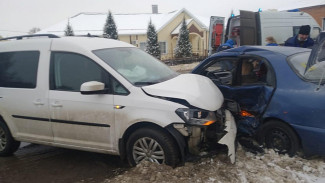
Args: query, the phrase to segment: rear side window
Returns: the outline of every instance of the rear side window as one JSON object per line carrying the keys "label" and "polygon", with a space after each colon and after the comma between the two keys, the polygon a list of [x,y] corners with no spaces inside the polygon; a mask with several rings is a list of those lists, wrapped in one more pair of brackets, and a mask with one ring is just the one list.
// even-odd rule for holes
{"label": "rear side window", "polygon": [[17,88],[34,88],[36,87],[39,56],[40,55],[39,51],[23,51],[19,52],[8,52],[0,53],[0,87]]}

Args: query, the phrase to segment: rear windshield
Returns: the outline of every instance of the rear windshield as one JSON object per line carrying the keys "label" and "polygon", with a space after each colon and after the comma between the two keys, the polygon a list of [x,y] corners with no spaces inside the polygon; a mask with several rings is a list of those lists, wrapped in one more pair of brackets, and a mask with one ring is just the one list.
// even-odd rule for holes
{"label": "rear windshield", "polygon": [[308,81],[313,82],[320,82],[320,80],[325,80],[325,74],[324,63],[321,62],[313,65],[313,66],[309,68],[307,72],[305,73],[306,66],[311,52],[301,52],[303,53],[298,53],[289,57],[288,60],[289,64],[298,76]]}

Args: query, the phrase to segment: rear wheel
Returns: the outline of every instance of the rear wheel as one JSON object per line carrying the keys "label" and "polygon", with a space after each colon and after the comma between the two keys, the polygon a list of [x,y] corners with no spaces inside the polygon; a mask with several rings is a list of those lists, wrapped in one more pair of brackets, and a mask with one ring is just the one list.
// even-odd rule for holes
{"label": "rear wheel", "polygon": [[263,125],[262,129],[260,133],[260,138],[267,148],[269,148],[273,149],[277,152],[284,154],[295,155],[298,151],[300,147],[299,143],[299,139],[295,132],[291,129],[288,125],[278,121],[270,121]]}
{"label": "rear wheel", "polygon": [[8,156],[16,152],[20,145],[20,142],[14,140],[6,124],[1,121],[0,122],[0,156]]}
{"label": "rear wheel", "polygon": [[167,133],[160,129],[154,128],[141,128],[132,133],[127,142],[127,155],[129,163],[134,166],[142,161],[147,161],[154,162],[160,164],[164,164],[172,166],[176,166],[179,160],[179,154],[178,149],[172,137]]}

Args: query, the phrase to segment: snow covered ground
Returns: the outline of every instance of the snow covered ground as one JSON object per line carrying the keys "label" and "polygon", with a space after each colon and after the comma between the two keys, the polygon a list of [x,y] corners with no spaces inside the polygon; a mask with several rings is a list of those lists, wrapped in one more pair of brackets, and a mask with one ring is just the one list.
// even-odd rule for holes
{"label": "snow covered ground", "polygon": [[195,63],[187,64],[183,64],[170,66],[170,68],[171,68],[176,71],[182,73],[190,72],[193,68],[199,64],[199,62],[193,62]]}
{"label": "snow covered ground", "polygon": [[[112,179],[106,180],[105,183],[109,183],[132,182],[136,183],[153,182],[173,182],[182,183],[195,182],[218,183],[267,183],[325,183],[325,158],[312,158],[308,160],[300,157],[290,157],[286,155],[280,155],[271,150],[266,150],[264,154],[260,154],[256,155],[246,151],[239,146],[236,153],[236,164],[231,164],[229,159],[225,153],[217,153],[201,159],[195,162],[188,162],[183,166],[178,167],[174,169],[168,166],[147,162],[142,162],[136,167],[131,169],[120,175],[119,175]],[[171,68],[182,73],[187,72],[196,66],[199,63],[171,66]]]}
{"label": "snow covered ground", "polygon": [[225,154],[217,154],[208,158],[203,158],[199,161],[192,163],[187,163],[183,166],[175,168],[174,169],[168,166],[147,162],[143,162],[136,167],[112,179],[104,181],[108,183],[114,182],[132,182],[136,183],[151,182],[175,182],[182,183],[193,182],[222,183],[226,182],[237,183],[283,183],[291,182],[304,183],[325,183],[325,160],[321,158],[317,158],[308,160],[297,157],[290,158],[286,155],[280,155],[271,150],[266,151],[265,155],[256,155],[244,151],[240,146],[237,150],[236,164],[231,164],[228,158]]}

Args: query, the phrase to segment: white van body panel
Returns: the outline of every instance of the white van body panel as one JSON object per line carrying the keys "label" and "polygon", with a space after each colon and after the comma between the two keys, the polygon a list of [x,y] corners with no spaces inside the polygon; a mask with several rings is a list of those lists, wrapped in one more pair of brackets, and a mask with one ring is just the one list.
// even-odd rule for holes
{"label": "white van body panel", "polygon": [[[143,87],[144,91],[151,95],[165,97],[175,98],[179,99],[183,99],[193,106],[210,111],[214,111],[220,108],[223,103],[224,99],[222,94],[215,84],[208,78],[204,76],[191,74],[183,74],[164,82],[153,85]],[[204,86],[203,88],[200,86]]]}
{"label": "white van body panel", "polygon": [[38,141],[53,142],[53,136],[50,123],[45,121],[38,121],[31,119],[25,119],[20,117],[25,116],[35,117],[45,119],[49,119],[48,102],[48,91],[49,85],[47,76],[49,75],[49,71],[48,71],[50,55],[50,49],[51,39],[38,39],[32,41],[36,44],[30,44],[30,40],[22,40],[18,46],[15,42],[9,41],[6,44],[0,45],[0,52],[6,52],[37,51],[40,53],[39,57],[36,88],[12,88],[0,87],[0,98],[1,96],[0,114],[7,123],[12,132],[13,136],[18,139],[22,139]]}
{"label": "white van body panel", "polygon": [[[321,30],[320,26],[318,24],[312,16],[304,12],[268,11],[259,12],[241,11],[242,14],[232,17],[228,22],[227,26],[226,39],[233,39],[236,43],[235,47],[245,45],[266,45],[265,39],[269,36],[273,36],[279,45],[284,45],[284,42],[289,38],[294,36],[298,34],[301,25],[309,25],[311,28],[310,36],[313,40],[317,37]],[[238,28],[246,40],[241,40],[240,35],[234,35],[233,29]],[[241,21],[245,21],[247,24],[241,26]],[[209,32],[214,31],[210,29]],[[245,18],[241,18],[242,15]]]}
{"label": "white van body panel", "polygon": [[266,45],[265,39],[269,36],[273,36],[278,44],[283,44],[286,40],[295,35],[293,30],[295,26],[298,31],[301,25],[310,25],[311,31],[310,38],[315,39],[319,33],[320,27],[313,17],[307,13],[301,12],[276,12],[266,11],[264,12],[259,12],[260,21],[261,37],[261,45]]}
{"label": "white van body panel", "polygon": [[[116,48],[130,48],[135,49],[132,45],[119,41],[100,38],[74,37],[65,37],[61,38],[34,38],[10,41],[0,41],[0,53],[4,55],[1,59],[6,71],[10,71],[10,63],[17,63],[7,52],[36,51],[40,53],[38,62],[36,88],[26,88],[12,84],[11,80],[1,81],[0,94],[0,114],[15,140],[56,146],[118,155],[125,145],[121,148],[120,141],[125,135],[132,126],[138,124],[149,124],[164,131],[171,126],[178,134],[178,130],[187,131],[186,135],[173,137],[185,141],[184,136],[191,136],[190,130],[198,129],[199,134],[193,138],[200,142],[201,134],[205,133],[201,126],[194,126],[179,116],[175,111],[180,108],[187,109],[193,107],[208,110],[212,114],[222,106],[223,96],[220,91],[211,80],[203,76],[190,74],[179,75],[175,74],[172,79],[156,84],[143,87],[136,87],[104,61],[94,54],[93,50]],[[78,86],[91,81],[103,84],[106,88],[100,93],[81,93]],[[184,105],[164,99],[165,98],[185,99],[190,105]],[[10,72],[3,72],[5,77],[13,77]],[[25,63],[25,57],[21,56],[18,63]],[[119,85],[125,92],[120,92],[116,90]],[[17,68],[16,73],[26,73]],[[181,125],[174,129],[174,124]],[[35,82],[35,76],[30,82]],[[221,123],[226,122],[220,118]],[[92,92],[94,89],[88,88]]]}

